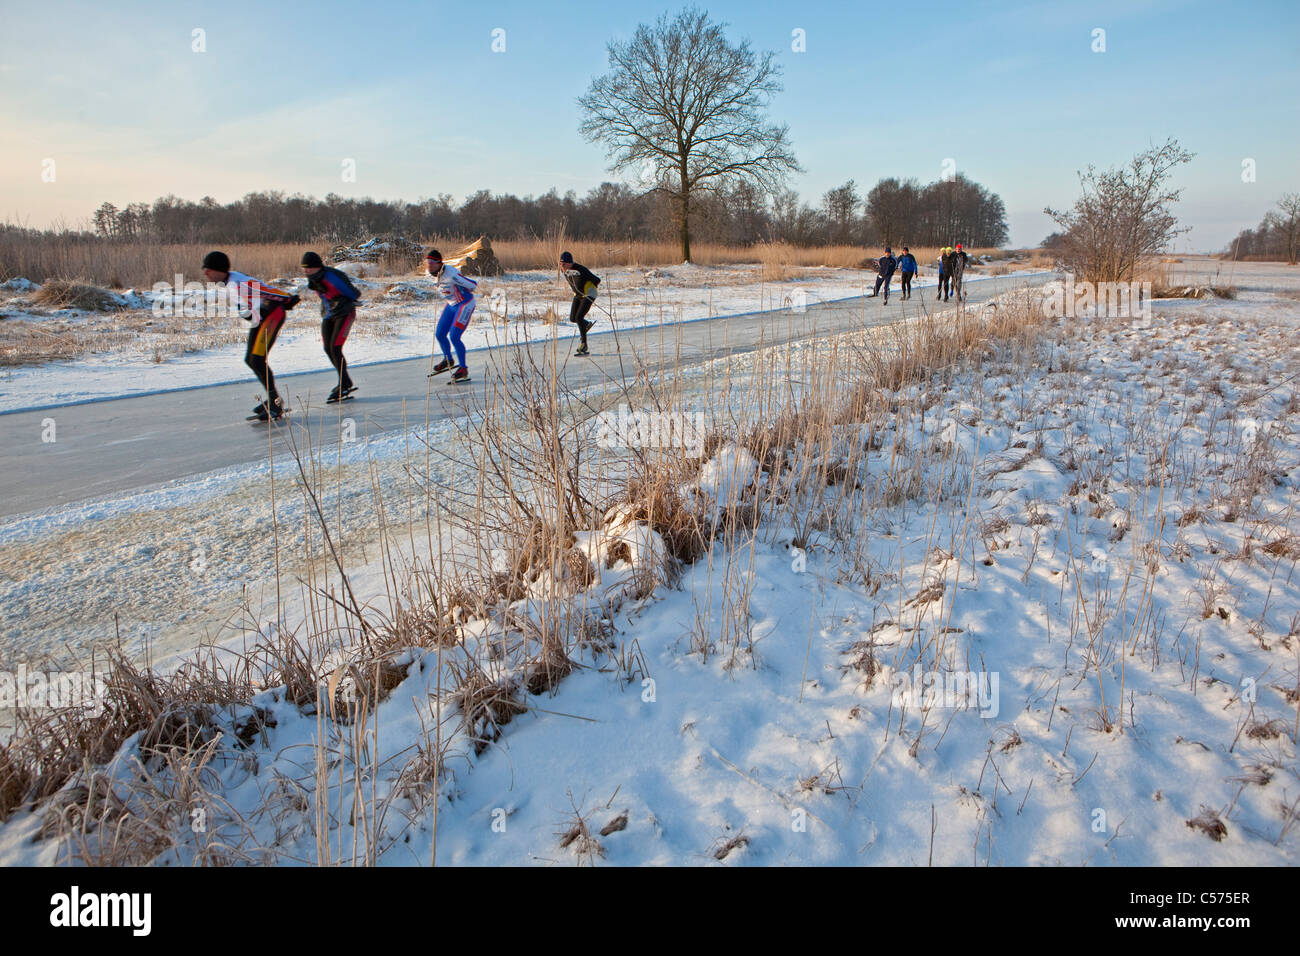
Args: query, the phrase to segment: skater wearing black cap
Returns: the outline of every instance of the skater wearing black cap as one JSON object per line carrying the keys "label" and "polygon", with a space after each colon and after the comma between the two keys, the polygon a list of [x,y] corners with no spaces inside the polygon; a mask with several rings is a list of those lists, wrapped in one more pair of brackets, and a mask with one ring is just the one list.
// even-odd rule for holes
{"label": "skater wearing black cap", "polygon": [[298,295],[273,288],[250,276],[232,270],[228,255],[219,251],[211,251],[202,260],[203,273],[209,282],[231,286],[233,298],[237,301],[241,318],[251,326],[246,349],[245,362],[266,390],[266,400],[255,408],[249,419],[263,421],[280,418],[285,409],[277,390],[267,358],[287,314],[299,301]]}
{"label": "skater wearing black cap", "polygon": [[343,353],[343,348],[356,316],[356,307],[360,300],[361,293],[341,270],[325,266],[320,256],[315,251],[308,251],[302,257],[301,266],[308,279],[308,287],[319,295],[321,305],[322,323],[321,330],[323,347],[328,358],[338,374],[337,384],[326,399],[326,403],[335,403],[349,399],[356,388],[349,375]]}
{"label": "skater wearing black cap", "polygon": [[885,255],[878,260],[878,273],[873,292],[867,297],[874,297],[880,294],[882,283],[884,288],[883,304],[888,304],[889,289],[892,277],[898,266],[898,260],[893,257],[891,248],[885,247]]}
{"label": "skater wearing black cap", "polygon": [[588,355],[587,333],[595,323],[587,320],[586,316],[595,300],[600,279],[586,267],[575,262],[571,253],[566,251],[561,253],[559,268],[561,274],[566,280],[575,294],[571,304],[570,321],[578,326],[581,341],[579,348],[575,350],[574,355]]}

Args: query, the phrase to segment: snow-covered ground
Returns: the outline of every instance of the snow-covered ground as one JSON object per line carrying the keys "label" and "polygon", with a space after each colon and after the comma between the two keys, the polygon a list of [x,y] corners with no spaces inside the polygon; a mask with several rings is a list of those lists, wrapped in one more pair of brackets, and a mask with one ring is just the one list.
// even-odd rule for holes
{"label": "snow-covered ground", "polygon": [[[1300,780],[1295,753],[1300,684],[1300,372],[1298,283],[1274,266],[1234,299],[1159,303],[1152,322],[1060,320],[1037,345],[992,348],[978,365],[879,394],[880,416],[795,443],[783,474],[762,468],[747,445],[718,447],[682,492],[705,507],[767,500],[760,521],[734,521],[703,558],[679,570],[663,560],[664,538],[622,511],[577,536],[590,579],[544,573],[508,614],[456,624],[454,645],[407,650],[391,691],[367,722],[342,723],[298,709],[277,686],[216,719],[228,738],[257,714],[252,742],[207,765],[202,832],[185,813],[170,822],[175,844],[160,860],[430,862],[443,864],[939,864],[1295,865],[1300,859]],[[43,552],[76,591],[80,532],[119,548],[123,575],[146,576],[168,546],[193,563],[192,545],[165,532],[208,514],[203,540],[219,540],[228,502],[191,483],[168,511],[162,500],[40,532],[68,536]],[[567,676],[512,672],[510,646],[541,620],[559,592],[585,639]],[[352,587],[362,605],[386,609],[394,577],[456,543],[404,533],[348,562]],[[726,406],[727,416],[746,420],[745,373],[772,359],[757,352],[734,360],[726,392],[708,375],[683,388],[682,408]],[[51,863],[61,856],[56,840],[32,841],[45,816],[22,811],[0,828],[0,863]],[[146,757],[136,734],[106,774],[126,798],[146,804],[132,760]],[[491,713],[448,692],[474,667],[503,694]],[[287,627],[298,629],[329,604],[297,584],[281,605]],[[228,640],[270,639],[275,606],[264,592],[249,600],[248,633]],[[781,361],[815,371],[835,342],[798,344]],[[263,513],[230,513],[237,534],[266,534]],[[330,696],[350,679],[345,653],[325,664]],[[302,501],[284,502],[284,529],[303,525]],[[226,589],[261,572],[232,567]],[[370,484],[372,474],[359,459],[349,478]],[[818,387],[813,375],[796,377],[797,395]],[[404,461],[396,445],[374,457]]]}
{"label": "snow-covered ground", "polygon": [[1211,256],[1186,255],[1166,264],[1175,283],[1182,282],[1193,284],[1236,287],[1246,292],[1276,292],[1293,298],[1300,293],[1300,267],[1291,267],[1275,262],[1235,262]]}
{"label": "snow-covered ground", "polygon": [[[785,281],[765,282],[761,266],[681,266],[645,270],[617,268],[604,273],[593,313],[599,330],[608,326],[611,314],[619,329],[669,323],[848,298],[869,291],[875,275],[857,269],[797,268]],[[122,345],[72,361],[0,368],[0,412],[248,380],[242,341],[184,354],[158,350],[159,340],[168,338],[171,320],[160,319]],[[442,306],[427,276],[358,279],[365,297],[346,350],[350,366],[431,355],[434,330]],[[570,295],[555,273],[534,270],[481,281],[476,313],[463,339],[469,349],[555,334],[572,335],[568,319]],[[123,313],[56,312],[36,315],[29,301],[34,288],[16,281],[0,292],[0,310],[7,322],[41,324],[52,320],[106,330],[130,323],[134,328],[149,319],[150,292],[133,292],[124,300],[144,307]],[[277,378],[328,367],[321,349],[316,295],[307,293],[284,327],[271,354]],[[212,320],[201,327],[210,333],[242,328],[236,320]],[[914,284],[917,289],[935,286],[932,268]],[[543,319],[549,309],[561,322]]]}

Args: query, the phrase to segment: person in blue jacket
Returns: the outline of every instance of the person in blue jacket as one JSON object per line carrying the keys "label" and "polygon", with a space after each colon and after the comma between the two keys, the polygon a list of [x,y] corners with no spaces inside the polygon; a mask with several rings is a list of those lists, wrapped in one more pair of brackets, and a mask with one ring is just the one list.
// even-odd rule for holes
{"label": "person in blue jacket", "polygon": [[910,252],[907,246],[902,246],[903,253],[897,260],[900,277],[902,296],[904,300],[911,299],[911,283],[918,270],[917,260]]}
{"label": "person in blue jacket", "polygon": [[362,294],[344,273],[337,269],[325,266],[320,256],[315,251],[308,251],[302,256],[301,265],[308,280],[308,287],[320,296],[322,321],[322,343],[326,354],[338,374],[338,382],[327,398],[326,403],[336,403],[345,399],[357,390],[349,375],[343,353],[343,348],[356,316],[356,308]]}
{"label": "person in blue jacket", "polygon": [[878,272],[873,293],[868,297],[874,297],[880,294],[882,283],[884,288],[883,305],[888,303],[889,289],[892,277],[898,266],[898,260],[893,256],[891,248],[885,247],[885,255],[878,260]]}

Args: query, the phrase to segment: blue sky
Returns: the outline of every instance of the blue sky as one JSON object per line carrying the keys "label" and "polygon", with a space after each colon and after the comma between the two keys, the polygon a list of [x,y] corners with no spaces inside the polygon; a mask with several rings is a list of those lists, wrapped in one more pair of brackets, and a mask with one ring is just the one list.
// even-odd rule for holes
{"label": "blue sky", "polygon": [[[0,219],[38,226],[82,221],[104,200],[120,205],[169,193],[227,201],[255,189],[413,199],[447,192],[459,199],[480,188],[519,194],[588,189],[608,177],[602,150],[581,140],[576,99],[606,66],[605,43],[682,4],[583,2],[544,3],[338,2],[292,3],[18,3],[0,0]],[[1198,157],[1179,174],[1181,219],[1193,228],[1180,247],[1215,250],[1259,218],[1285,192],[1300,191],[1300,2],[933,2],[729,2],[699,4],[759,48],[777,51],[786,84],[771,113],[787,124],[804,172],[791,182],[808,201],[852,177],[863,190],[885,175],[938,179],[945,159],[1004,198],[1015,245],[1036,244],[1051,228],[1041,208],[1068,205],[1077,193],[1077,169],[1120,163],[1145,146],[1175,136]],[[1092,52],[1094,28],[1105,29],[1106,52]],[[806,32],[806,53],[791,50],[794,29]],[[1242,182],[1244,159],[1255,160],[1256,182]],[[192,51],[194,29],[205,30],[206,52]],[[344,159],[355,160],[355,183],[341,178]],[[504,29],[505,53],[491,51],[496,28]],[[45,160],[54,160],[54,182],[41,181]]]}

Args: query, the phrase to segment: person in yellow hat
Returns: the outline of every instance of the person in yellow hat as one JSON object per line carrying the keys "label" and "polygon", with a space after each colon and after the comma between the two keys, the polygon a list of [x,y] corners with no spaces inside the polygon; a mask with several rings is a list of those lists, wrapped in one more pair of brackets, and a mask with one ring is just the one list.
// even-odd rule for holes
{"label": "person in yellow hat", "polygon": [[948,301],[951,297],[953,291],[957,262],[957,252],[950,246],[943,249],[941,260],[941,283],[942,301]]}

